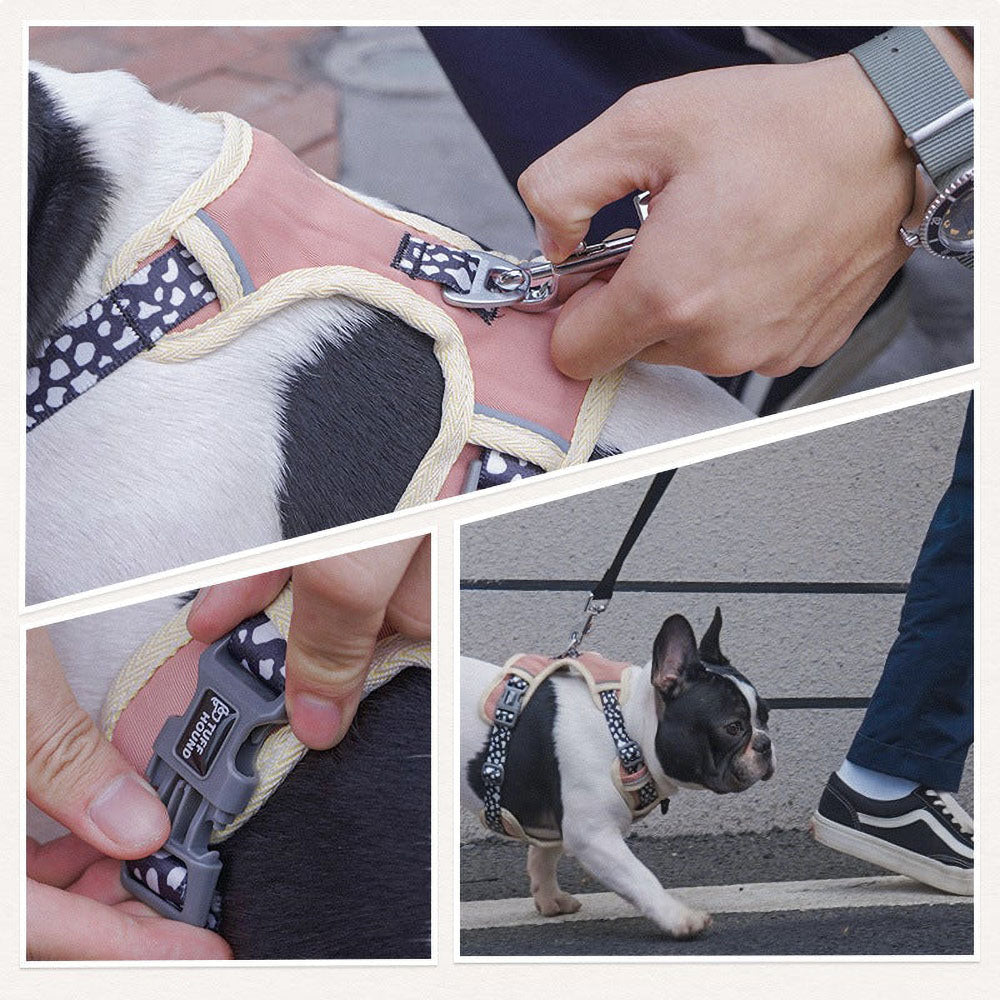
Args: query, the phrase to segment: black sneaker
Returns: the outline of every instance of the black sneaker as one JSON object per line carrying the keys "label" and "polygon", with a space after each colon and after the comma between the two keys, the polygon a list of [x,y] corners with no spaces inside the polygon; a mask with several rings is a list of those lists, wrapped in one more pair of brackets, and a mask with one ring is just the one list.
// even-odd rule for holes
{"label": "black sneaker", "polygon": [[834,773],[830,777],[810,826],[814,838],[821,844],[953,894],[973,895],[973,821],[951,795],[920,786],[904,797],[891,800],[874,800],[854,791]]}

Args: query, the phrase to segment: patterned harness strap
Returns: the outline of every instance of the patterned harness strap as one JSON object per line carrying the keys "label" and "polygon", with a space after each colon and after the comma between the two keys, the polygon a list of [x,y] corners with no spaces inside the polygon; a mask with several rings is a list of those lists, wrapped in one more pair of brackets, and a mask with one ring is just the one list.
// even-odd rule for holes
{"label": "patterned harness strap", "polygon": [[[506,679],[495,709],[481,773],[484,785],[483,807],[483,821],[491,830],[505,836],[509,835],[503,820],[501,802],[507,753],[514,729],[522,711],[529,683],[518,674],[509,674]],[[604,690],[599,693],[603,714],[619,759],[620,777],[624,791],[636,795],[636,805],[631,807],[634,814],[644,812],[662,798],[645,762],[640,745],[630,737],[626,729],[617,690]],[[666,813],[670,799],[662,799],[661,810]]]}
{"label": "patterned harness strap", "polygon": [[[284,697],[286,642],[270,619],[263,612],[245,620],[226,638],[206,652],[222,647],[230,661],[243,670],[257,697],[256,702],[269,708],[255,726],[251,718],[239,746],[225,740],[246,706],[235,705],[234,684],[221,683],[218,670],[206,677],[200,667],[198,692],[183,725],[165,726],[147,773],[173,820],[171,835],[165,847],[148,857],[123,863],[122,879],[124,886],[164,914],[215,930],[220,923],[221,899],[215,888],[221,866],[217,852],[207,850],[210,832],[229,823],[238,811],[228,788],[214,788],[222,805],[211,803],[191,783],[209,774],[218,754],[220,767],[240,755],[242,769],[244,748],[249,742],[255,752],[271,727],[284,721]],[[194,770],[186,772],[177,760],[167,761],[171,750]],[[227,773],[216,766],[215,773]]]}
{"label": "patterned harness strap", "polygon": [[[26,430],[32,430],[137,355],[153,347],[159,340],[218,297],[203,267],[181,243],[175,243],[109,292],[68,321],[56,335],[45,340],[27,372]],[[426,242],[406,234],[392,266],[415,279],[428,280],[454,290],[467,290],[476,267],[473,254]],[[525,460],[485,447],[479,459],[471,463],[462,492],[471,492],[537,475],[545,470]],[[475,310],[487,323],[496,318],[497,311]]]}
{"label": "patterned harness strap", "polygon": [[216,300],[217,295],[201,265],[183,245],[176,243],[67,322],[56,335],[44,341],[36,358],[27,370],[26,428],[29,432],[132,358],[155,345],[157,341],[203,307]]}

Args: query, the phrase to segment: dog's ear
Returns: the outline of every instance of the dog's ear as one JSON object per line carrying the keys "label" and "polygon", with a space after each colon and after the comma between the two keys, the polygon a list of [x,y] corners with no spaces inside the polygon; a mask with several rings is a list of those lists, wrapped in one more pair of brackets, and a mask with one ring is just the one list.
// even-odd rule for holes
{"label": "dog's ear", "polygon": [[700,660],[714,665],[725,666],[730,665],[730,661],[722,652],[720,646],[720,635],[722,624],[721,609],[717,606],[711,623],[702,638],[699,648]]}
{"label": "dog's ear", "polygon": [[672,697],[679,693],[686,677],[692,670],[701,667],[694,633],[690,624],[682,615],[674,614],[665,620],[654,642],[651,678],[652,684],[666,696]]}

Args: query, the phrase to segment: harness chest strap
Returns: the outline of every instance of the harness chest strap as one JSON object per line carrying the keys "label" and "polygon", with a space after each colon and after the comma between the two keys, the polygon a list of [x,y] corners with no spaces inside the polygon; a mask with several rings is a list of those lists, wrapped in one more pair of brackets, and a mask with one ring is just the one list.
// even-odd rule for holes
{"label": "harness chest strap", "polygon": [[478,249],[470,239],[420,217],[371,204],[311,171],[275,139],[226,114],[216,116],[226,131],[220,160],[173,205],[126,243],[108,269],[103,297],[68,322],[46,345],[28,373],[27,428],[33,430],[136,354],[164,363],[189,360],[225,346],[254,324],[298,300],[343,295],[391,312],[430,337],[445,379],[441,428],[402,499],[403,506],[457,493],[472,485],[487,485],[588,460],[614,399],[621,372],[586,383],[569,379],[556,370],[547,353],[555,312],[528,313],[507,309],[487,314],[449,305],[442,299],[441,288],[461,289],[470,283]]}
{"label": "harness chest strap", "polygon": [[621,710],[628,697],[627,671],[629,664],[609,660],[593,652],[582,652],[576,657],[551,658],[537,654],[518,654],[507,661],[499,675],[483,694],[480,703],[480,717],[492,726],[482,771],[484,786],[484,807],[480,814],[481,823],[495,832],[542,846],[551,846],[561,841],[561,831],[554,831],[551,837],[528,835],[515,815],[501,805],[506,756],[517,720],[542,682],[558,672],[570,673],[585,682],[596,708],[602,711],[617,753],[611,772],[611,778],[634,820],[645,816],[660,802],[665,813],[669,800],[659,790],[644,760],[641,749],[628,735]]}
{"label": "harness chest strap", "polygon": [[[123,864],[123,884],[160,913],[201,926],[215,926],[219,917],[215,885],[222,865],[212,848],[249,820],[307,751],[287,726],[284,709],[285,646],[291,611],[291,589],[287,587],[266,610],[242,623],[229,635],[208,647],[192,639],[185,627],[188,605],[132,655],[112,686],[101,715],[104,734],[157,789],[172,819],[171,835],[164,847],[152,856]],[[364,689],[364,697],[409,666],[429,667],[429,646],[382,631]]]}

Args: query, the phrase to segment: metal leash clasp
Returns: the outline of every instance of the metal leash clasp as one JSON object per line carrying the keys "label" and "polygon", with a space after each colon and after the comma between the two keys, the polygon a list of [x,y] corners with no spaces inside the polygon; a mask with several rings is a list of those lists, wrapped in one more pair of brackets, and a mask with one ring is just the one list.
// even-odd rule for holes
{"label": "metal leash clasp", "polygon": [[590,632],[596,617],[608,608],[611,599],[597,599],[590,593],[585,605],[583,621],[580,626],[571,632],[569,647],[562,653],[560,658],[577,658],[580,652],[579,646]]}
{"label": "metal leash clasp", "polygon": [[[533,312],[547,310],[557,305],[558,282],[562,275],[597,272],[622,261],[634,243],[635,233],[592,244],[583,244],[562,262],[557,263],[541,258],[514,264],[496,255],[478,251],[471,254],[478,260],[470,289],[463,291],[443,288],[443,297],[448,304],[473,309],[488,309],[506,306],[522,311]],[[650,193],[644,190],[633,198],[640,225],[647,218]]]}

